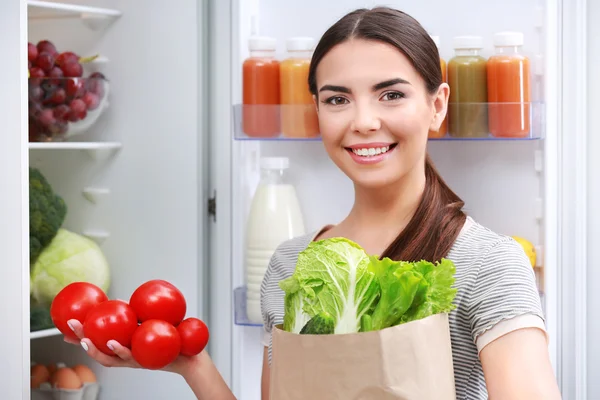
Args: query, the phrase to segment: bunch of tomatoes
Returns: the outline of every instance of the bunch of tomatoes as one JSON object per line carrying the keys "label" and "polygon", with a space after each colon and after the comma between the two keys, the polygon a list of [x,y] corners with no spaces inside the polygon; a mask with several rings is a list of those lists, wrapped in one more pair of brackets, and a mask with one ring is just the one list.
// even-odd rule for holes
{"label": "bunch of tomatoes", "polygon": [[143,367],[149,369],[160,369],[171,363],[179,356],[193,356],[198,354],[208,345],[209,333],[207,326],[199,319],[191,317],[185,319],[186,303],[184,296],[175,286],[165,280],[151,280],[138,287],[131,296],[129,303],[121,300],[110,300],[98,286],[85,282],[74,282],[62,289],[53,300],[50,311],[51,317],[56,327],[67,337],[78,340],[78,338],[66,323],[72,319],[82,322],[85,337],[90,339],[99,351],[111,356],[115,355],[107,346],[108,340],[114,340],[131,350],[133,358]]}

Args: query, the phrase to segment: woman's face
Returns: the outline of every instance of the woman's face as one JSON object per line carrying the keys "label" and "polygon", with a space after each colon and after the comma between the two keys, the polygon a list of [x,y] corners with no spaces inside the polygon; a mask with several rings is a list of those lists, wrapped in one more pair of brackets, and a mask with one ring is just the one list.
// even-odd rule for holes
{"label": "woman's face", "polygon": [[316,97],[322,140],[329,155],[336,165],[359,187],[377,188],[401,181],[409,175],[423,173],[428,133],[430,129],[438,130],[445,115],[448,92],[447,85],[443,84],[435,95],[428,93],[423,80],[405,55],[393,46],[380,42],[354,39],[335,46],[322,59],[316,71],[318,98]]}

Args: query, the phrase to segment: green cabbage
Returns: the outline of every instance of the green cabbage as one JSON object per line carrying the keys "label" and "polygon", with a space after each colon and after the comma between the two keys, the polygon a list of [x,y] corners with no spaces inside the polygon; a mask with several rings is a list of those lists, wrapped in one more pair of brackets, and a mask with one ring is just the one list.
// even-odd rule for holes
{"label": "green cabbage", "polygon": [[316,315],[326,315],[334,321],[334,334],[363,332],[377,330],[420,319],[439,313],[448,313],[456,307],[453,303],[456,293],[454,282],[455,267],[451,260],[443,259],[435,264],[425,261],[416,262],[394,261],[388,258],[381,259],[367,254],[358,244],[343,238],[333,238],[310,243],[308,247],[300,253],[294,274],[278,284],[284,292],[284,330],[298,334]]}
{"label": "green cabbage", "polygon": [[[335,334],[356,332],[360,328],[362,316],[369,312],[379,293],[379,286],[374,273],[369,271],[370,260],[362,248],[349,240],[341,238],[334,238],[311,243],[304,251],[299,254],[295,272],[292,277],[280,282],[280,286],[286,293],[285,304],[285,313],[288,321],[295,320],[299,308],[291,304],[302,303],[302,310],[308,315],[302,317],[302,321],[308,320],[323,311],[329,314],[335,321]],[[289,323],[283,328],[298,334],[303,326],[299,323]],[[294,294],[301,297],[288,296]]]}
{"label": "green cabbage", "polygon": [[85,237],[61,228],[49,244],[40,254],[33,266],[30,276],[30,288],[32,297],[40,304],[50,304],[54,298],[63,288],[71,283],[79,281],[89,282],[98,286],[106,293],[110,284],[110,270],[109,265],[101,250],[95,242]]}

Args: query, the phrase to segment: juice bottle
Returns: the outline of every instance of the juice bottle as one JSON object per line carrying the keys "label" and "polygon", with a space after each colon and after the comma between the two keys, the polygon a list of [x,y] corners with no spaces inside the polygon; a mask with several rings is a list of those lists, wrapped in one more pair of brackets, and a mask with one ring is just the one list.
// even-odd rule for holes
{"label": "juice bottle", "polygon": [[487,82],[486,59],[479,54],[484,44],[482,38],[477,36],[460,36],[454,38],[455,56],[448,62],[448,83],[450,87],[449,112],[449,134],[454,137],[484,137],[489,136],[487,104]]}
{"label": "juice bottle", "polygon": [[243,78],[242,130],[249,137],[273,137],[280,134],[280,122],[279,113],[280,93],[279,72],[280,68],[279,61],[275,59],[276,40],[268,37],[254,36],[249,39],[249,45],[250,57],[243,62]]}
{"label": "juice bottle", "polygon": [[308,75],[312,53],[315,43],[314,38],[304,37],[289,38],[286,43],[288,57],[280,63],[280,80],[282,131],[284,137],[314,137],[319,135],[318,119],[315,106],[308,85]]}
{"label": "juice bottle", "polygon": [[525,137],[529,135],[530,129],[530,101],[531,96],[530,87],[530,66],[529,59],[520,53],[520,49],[523,44],[523,34],[519,32],[502,32],[494,35],[495,54],[488,59],[487,66],[488,100],[489,104],[489,124],[491,135],[498,137]]}
{"label": "juice bottle", "polygon": [[[448,113],[445,118],[442,122],[438,131],[429,130],[428,138],[441,138],[446,136],[447,131],[448,117]],[[443,82],[447,83],[447,71],[446,62],[440,55],[440,65],[442,74],[442,78]],[[439,51],[440,44],[440,40],[439,36],[431,36]]]}
{"label": "juice bottle", "polygon": [[305,234],[303,217],[294,185],[288,182],[285,173],[289,166],[289,159],[284,157],[266,157],[260,159],[261,178],[252,200],[247,221],[245,262],[246,302],[246,308],[248,320],[254,323],[262,323],[260,300],[260,292],[261,284],[271,258],[277,247],[286,240]]}

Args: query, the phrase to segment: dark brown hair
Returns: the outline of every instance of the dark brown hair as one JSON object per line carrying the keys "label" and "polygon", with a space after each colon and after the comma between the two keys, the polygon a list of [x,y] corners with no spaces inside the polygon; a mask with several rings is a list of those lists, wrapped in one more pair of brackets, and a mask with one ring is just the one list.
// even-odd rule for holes
{"label": "dark brown hair", "polygon": [[[423,79],[428,92],[433,95],[442,83],[442,76],[437,46],[420,23],[410,16],[398,10],[385,7],[379,7],[371,9],[358,9],[344,16],[325,32],[315,49],[310,66],[308,82],[311,93],[317,96],[316,70],[323,57],[335,46],[353,38],[378,41],[392,45],[406,56]],[[467,216],[462,211],[464,203],[447,185],[437,171],[427,154],[425,164],[426,186],[419,205],[414,215],[406,227],[384,252],[381,257],[388,257],[395,260],[414,261],[425,260],[436,262],[447,255],[459,234]]]}

